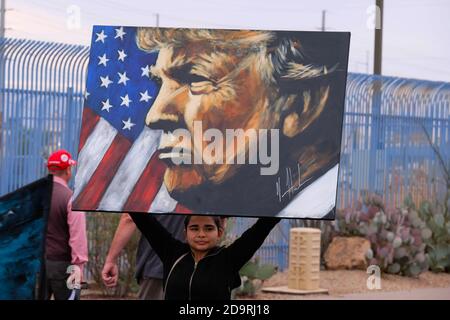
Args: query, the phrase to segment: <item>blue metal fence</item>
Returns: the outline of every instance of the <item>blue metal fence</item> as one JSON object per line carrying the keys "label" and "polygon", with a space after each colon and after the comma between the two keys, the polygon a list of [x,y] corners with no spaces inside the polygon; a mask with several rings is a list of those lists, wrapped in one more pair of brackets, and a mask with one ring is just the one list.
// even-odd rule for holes
{"label": "blue metal fence", "polygon": [[[354,205],[363,191],[376,192],[390,205],[397,206],[401,204],[406,195],[410,194],[416,202],[426,199],[442,196],[446,189],[441,166],[427,139],[427,134],[439,149],[448,166],[450,157],[450,83],[437,82],[367,75],[350,74],[348,80],[342,146],[341,165],[338,200],[340,208]],[[377,84],[381,86],[378,104],[374,104],[374,94]]]}
{"label": "blue metal fence", "polygon": [[83,91],[89,48],[82,46],[13,39],[0,39],[0,190],[0,194],[4,194],[37,179],[45,174],[45,160],[50,153],[56,149],[63,147],[74,153],[77,149],[77,142],[79,133]]}
{"label": "blue metal fence", "polygon": [[[428,132],[432,141],[439,147],[446,162],[450,157],[450,83],[436,82],[358,74],[349,74],[348,80],[342,143],[338,198],[338,208],[353,206],[365,191],[380,193],[390,205],[399,205],[409,192],[416,201],[438,196],[446,191],[441,180],[442,173],[435,155],[429,145],[424,130]],[[77,151],[89,48],[82,46],[14,39],[0,39],[0,195],[8,192],[37,179],[45,174],[45,160],[50,152],[59,148],[66,148],[75,155]],[[284,221],[277,229],[273,231],[258,253],[264,262],[274,263],[284,270],[287,266],[287,257],[289,221]],[[240,219],[233,230],[240,234],[254,219]]]}

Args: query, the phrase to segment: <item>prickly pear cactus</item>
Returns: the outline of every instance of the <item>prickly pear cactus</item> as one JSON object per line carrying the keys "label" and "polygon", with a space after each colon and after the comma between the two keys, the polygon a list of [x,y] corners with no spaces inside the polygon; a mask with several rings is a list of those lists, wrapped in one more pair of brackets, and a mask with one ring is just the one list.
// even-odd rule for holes
{"label": "prickly pear cactus", "polygon": [[[426,228],[422,234],[425,243],[428,256],[428,262],[431,270],[435,272],[450,272],[450,212],[448,204],[440,202],[423,201],[417,211],[419,217],[426,223]],[[450,198],[450,192],[447,198]]]}
{"label": "prickly pear cactus", "polygon": [[277,267],[269,264],[260,264],[259,258],[257,256],[255,259],[248,262],[242,267],[239,273],[241,277],[241,285],[235,292],[236,295],[247,296],[253,296],[260,290],[262,286],[264,281],[268,279],[272,276],[277,272]]}
{"label": "prickly pear cactus", "polygon": [[410,207],[399,208],[395,209],[385,208],[382,200],[379,196],[373,195],[367,197],[363,203],[359,204],[356,209],[349,209],[340,211],[334,224],[335,234],[341,236],[361,236],[367,238],[371,243],[371,251],[366,254],[369,264],[377,265],[385,272],[415,277],[428,268],[428,258],[425,252],[426,245],[423,240],[430,236],[430,231],[426,224],[420,217],[418,213]]}

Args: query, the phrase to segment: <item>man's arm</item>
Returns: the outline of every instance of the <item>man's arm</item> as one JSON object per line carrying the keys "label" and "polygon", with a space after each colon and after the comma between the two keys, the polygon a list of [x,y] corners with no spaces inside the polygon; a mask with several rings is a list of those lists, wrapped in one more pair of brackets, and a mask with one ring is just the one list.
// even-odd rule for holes
{"label": "man's arm", "polygon": [[88,250],[86,228],[86,218],[84,212],[72,212],[72,204],[70,200],[67,207],[68,216],[67,214],[67,221],[69,229],[69,245],[71,248],[71,264],[79,266],[82,275],[83,268],[84,264],[88,261]]}
{"label": "man's arm", "polygon": [[113,287],[117,285],[118,277],[118,271],[117,260],[121,252],[129,242],[133,235],[136,230],[136,226],[130,216],[125,212],[121,217],[113,239],[107,256],[105,262],[102,272],[102,278],[105,286],[109,287]]}

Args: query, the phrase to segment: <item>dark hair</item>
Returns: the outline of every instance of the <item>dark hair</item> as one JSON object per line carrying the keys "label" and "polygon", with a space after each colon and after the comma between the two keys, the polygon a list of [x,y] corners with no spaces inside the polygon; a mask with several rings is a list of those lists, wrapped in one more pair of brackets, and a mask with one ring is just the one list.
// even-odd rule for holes
{"label": "dark hair", "polygon": [[[218,229],[224,228],[222,226],[221,217],[217,216],[205,216],[207,217],[211,217],[213,220]],[[187,215],[184,220],[184,226],[186,230],[190,221],[192,216],[195,216],[193,215]]]}

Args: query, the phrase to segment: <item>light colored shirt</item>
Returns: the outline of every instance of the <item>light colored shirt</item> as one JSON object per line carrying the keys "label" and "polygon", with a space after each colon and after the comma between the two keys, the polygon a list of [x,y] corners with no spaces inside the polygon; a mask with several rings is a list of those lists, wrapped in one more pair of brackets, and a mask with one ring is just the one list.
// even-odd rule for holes
{"label": "light colored shirt", "polygon": [[[86,220],[85,213],[77,211],[73,212],[72,209],[72,200],[70,200],[67,206],[67,221],[69,229],[69,245],[71,248],[71,263],[79,266],[82,270],[84,265],[88,260],[88,248],[87,241],[86,224]],[[61,184],[67,188],[69,188],[65,180],[57,176],[53,176],[53,182]]]}

